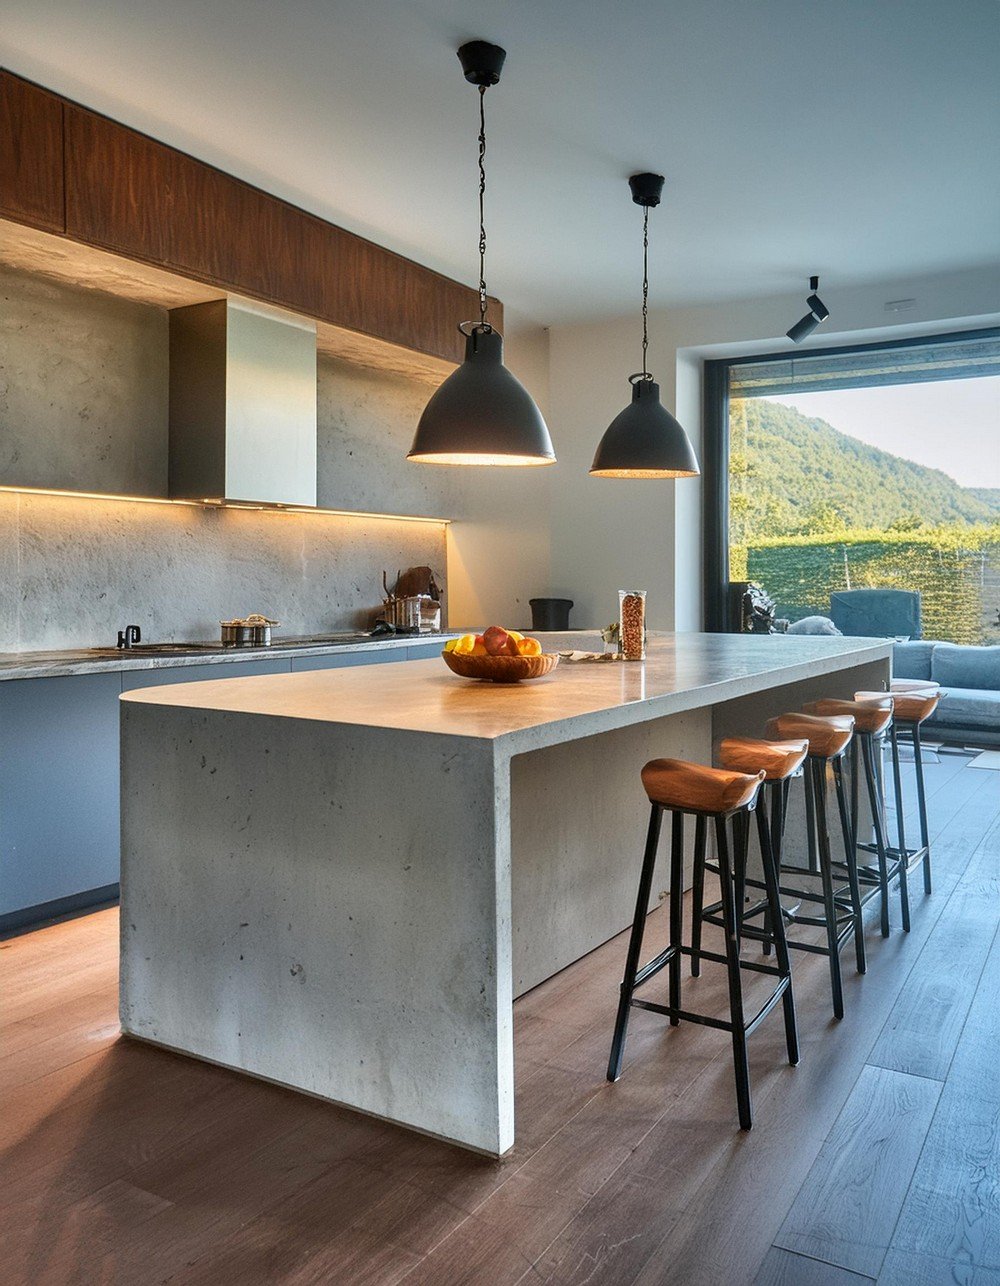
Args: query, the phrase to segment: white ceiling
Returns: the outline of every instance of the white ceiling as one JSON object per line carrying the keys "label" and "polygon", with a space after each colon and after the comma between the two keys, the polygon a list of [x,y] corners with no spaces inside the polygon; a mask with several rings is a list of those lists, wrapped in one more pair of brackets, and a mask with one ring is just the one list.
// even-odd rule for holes
{"label": "white ceiling", "polygon": [[454,48],[477,36],[505,45],[509,55],[502,83],[487,94],[489,287],[510,306],[544,324],[626,311],[638,302],[640,210],[631,204],[625,178],[636,169],[658,169],[668,177],[664,204],[651,215],[653,304],[744,298],[794,290],[818,271],[826,297],[844,286],[968,268],[1000,259],[1000,6],[993,0],[493,0],[46,0],[3,0],[0,63],[461,280],[476,280],[476,91],[463,81]]}

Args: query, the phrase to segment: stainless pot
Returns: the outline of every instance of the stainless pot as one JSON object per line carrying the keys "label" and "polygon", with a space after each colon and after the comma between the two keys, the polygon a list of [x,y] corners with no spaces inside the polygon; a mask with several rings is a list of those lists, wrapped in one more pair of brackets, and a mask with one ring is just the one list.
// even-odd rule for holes
{"label": "stainless pot", "polygon": [[221,634],[221,641],[224,646],[239,647],[253,647],[270,646],[272,640],[271,635],[272,627],[281,624],[258,614],[252,614],[244,619],[239,618],[220,622]]}

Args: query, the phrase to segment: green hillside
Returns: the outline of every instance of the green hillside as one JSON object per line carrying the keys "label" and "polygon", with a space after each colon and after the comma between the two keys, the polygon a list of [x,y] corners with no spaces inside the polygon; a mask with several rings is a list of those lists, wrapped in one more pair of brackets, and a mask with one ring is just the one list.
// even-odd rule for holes
{"label": "green hillside", "polygon": [[730,539],[737,546],[762,537],[835,533],[850,528],[905,531],[951,524],[977,524],[995,521],[1000,499],[994,492],[964,488],[943,472],[908,461],[843,434],[822,419],[807,417],[793,409],[761,399],[741,399],[731,402]]}
{"label": "green hillside", "polygon": [[1000,514],[1000,488],[967,488],[967,493],[989,507],[994,514]]}

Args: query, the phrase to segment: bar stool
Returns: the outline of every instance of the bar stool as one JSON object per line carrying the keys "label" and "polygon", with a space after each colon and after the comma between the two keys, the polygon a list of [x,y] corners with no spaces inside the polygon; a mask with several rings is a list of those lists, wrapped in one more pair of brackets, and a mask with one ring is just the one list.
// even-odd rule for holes
{"label": "bar stool", "polygon": [[[910,929],[909,906],[905,866],[890,857],[886,829],[884,784],[881,768],[881,746],[893,721],[894,697],[885,693],[871,693],[864,697],[856,696],[854,701],[827,698],[805,704],[803,710],[811,714],[851,716],[855,720],[854,737],[850,750],[851,794],[850,814],[852,851],[876,855],[877,866],[857,865],[858,882],[871,890],[861,899],[864,905],[878,893],[880,897],[880,925],[882,936],[887,937],[890,931],[889,903],[891,881],[899,875],[902,924],[905,931]],[[875,843],[859,842],[859,799],[860,787],[859,756],[865,781]],[[835,869],[847,871],[847,863],[834,863]]]}
{"label": "bar stool", "polygon": [[922,680],[900,679],[892,678],[890,682],[889,690],[891,694],[906,694],[914,692],[925,693],[939,693],[941,686],[934,680]]}
{"label": "bar stool", "polygon": [[[897,845],[889,850],[890,857],[900,864],[901,890],[907,872],[918,863],[922,863],[925,895],[932,892],[931,858],[922,755],[921,726],[935,711],[940,700],[940,686],[929,683],[925,688],[893,692],[894,714],[890,735],[896,814]],[[907,848],[898,739],[898,730],[908,734],[913,747],[920,836],[920,846],[914,849]],[[866,700],[883,694],[860,692],[855,694],[856,700]],[[904,927],[909,928],[908,917]]]}
{"label": "bar stool", "polygon": [[[765,775],[762,793],[756,812],[762,857],[767,847],[776,872],[780,869],[781,846],[784,823],[785,783],[799,774],[808,752],[808,740],[772,741],[739,737],[723,739],[719,747],[719,761],[726,770],[748,773],[763,769]],[[747,910],[745,906],[745,891],[747,887],[767,890],[762,881],[746,879],[745,867],[736,870],[736,901],[741,935],[762,940],[765,955],[770,953],[772,934],[771,912],[766,897]],[[700,976],[701,930],[703,922],[725,927],[719,916],[723,903],[719,901],[704,907],[704,879],[706,870],[719,874],[718,865],[704,859],[703,851],[696,859],[694,872],[691,971],[693,977]],[[763,931],[746,925],[756,914],[763,914]],[[767,825],[766,802],[769,796],[771,809],[770,828],[766,836],[762,832]]]}
{"label": "bar stool", "polygon": [[[855,732],[853,716],[823,716],[789,712],[769,721],[766,728],[768,738],[779,739],[804,738],[808,743],[807,765],[803,777],[806,814],[806,840],[809,865],[807,870],[778,861],[779,879],[787,875],[814,874],[820,878],[822,893],[781,881],[779,893],[798,902],[822,906],[823,915],[808,915],[797,908],[781,908],[787,922],[824,928],[826,937],[826,946],[788,938],[788,947],[828,956],[834,1017],[841,1020],[844,1011],[840,951],[853,934],[858,973],[866,972],[861,899],[854,848],[852,844],[851,820],[842,773],[842,760]],[[832,770],[847,864],[847,887],[836,890],[827,811],[827,769]],[[782,783],[786,811],[790,779]]]}
{"label": "bar stool", "polygon": [[[753,810],[766,772],[738,773],[672,759],[656,759],[644,765],[641,781],[652,806],[607,1075],[614,1082],[620,1077],[631,1006],[664,1014],[674,1027],[684,1020],[731,1032],[740,1127],[746,1131],[753,1127],[747,1039],[781,999],[783,1003],[788,1062],[798,1063],[798,1045],[789,960],[780,910],[776,869],[763,828],[765,879],[774,928],[772,936],[777,966],[740,960],[740,926],[734,891],[736,870],[745,868],[749,812]],[[684,815],[695,816],[695,862],[704,864],[708,821],[714,823],[721,883],[725,941],[725,954],[701,950],[699,956],[727,966],[730,1020],[681,1009],[681,958],[693,951],[682,943],[683,895],[682,887]],[[639,964],[663,812],[672,813],[668,946],[640,969]],[[757,1014],[747,1022],[744,1014],[741,972],[745,969],[775,977],[777,984]],[[669,965],[667,1006],[635,998],[636,990]],[[732,854],[726,821],[731,820]]]}

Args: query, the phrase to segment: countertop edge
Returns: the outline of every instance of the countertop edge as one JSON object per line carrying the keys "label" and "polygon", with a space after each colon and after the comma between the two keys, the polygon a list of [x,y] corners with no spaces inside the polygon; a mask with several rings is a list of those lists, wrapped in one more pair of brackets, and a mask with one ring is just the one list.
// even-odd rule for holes
{"label": "countertop edge", "polygon": [[130,655],[124,649],[122,656],[89,656],[89,649],[67,650],[61,660],[58,652],[40,653],[37,661],[30,661],[31,653],[0,654],[0,681],[179,668],[201,665],[224,665],[242,662],[284,658],[292,659],[423,646],[460,637],[460,632],[449,631],[440,634],[396,636],[345,643],[296,647],[284,646],[228,649],[222,652],[202,652],[168,656]]}

